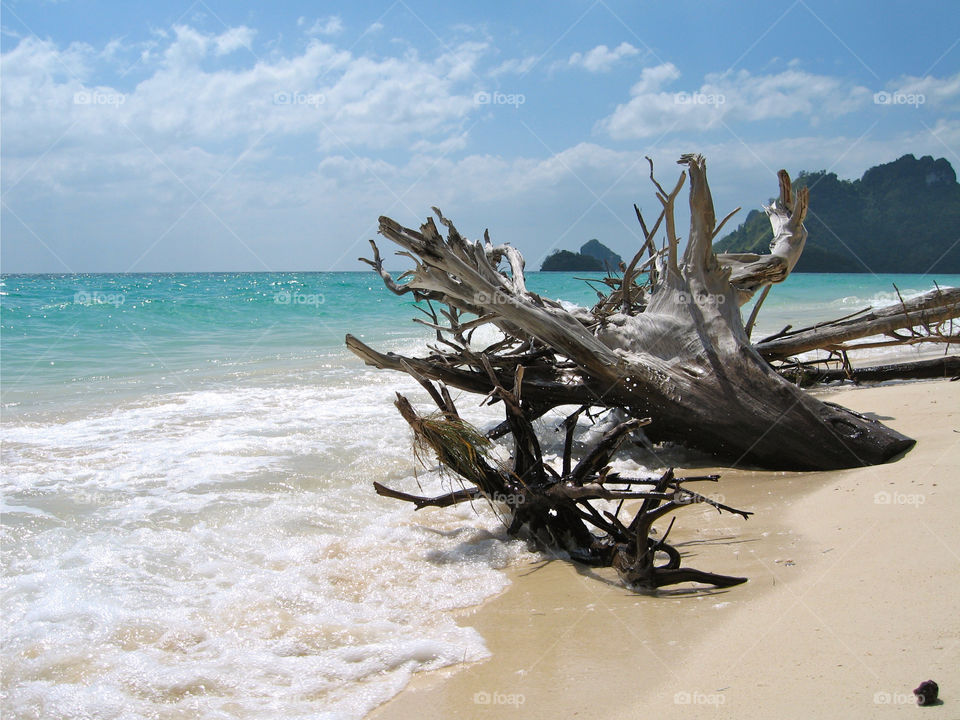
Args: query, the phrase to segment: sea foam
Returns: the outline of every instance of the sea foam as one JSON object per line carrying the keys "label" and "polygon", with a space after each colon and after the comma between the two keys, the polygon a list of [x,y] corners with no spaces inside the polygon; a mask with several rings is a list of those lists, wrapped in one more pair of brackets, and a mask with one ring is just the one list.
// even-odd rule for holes
{"label": "sea foam", "polygon": [[394,376],[358,372],[353,382],[328,387],[301,386],[190,391],[152,397],[88,417],[9,424],[4,428],[4,608],[5,642],[4,705],[13,717],[171,717],[358,718],[403,688],[413,672],[483,659],[488,652],[475,630],[458,624],[451,610],[479,603],[506,587],[505,566],[531,557],[522,543],[508,542],[495,514],[464,507],[413,515],[410,508],[375,496],[370,482],[385,479],[407,488],[441,492],[445,481],[422,469],[412,478],[409,431],[389,401],[397,389],[420,399],[416,385]]}

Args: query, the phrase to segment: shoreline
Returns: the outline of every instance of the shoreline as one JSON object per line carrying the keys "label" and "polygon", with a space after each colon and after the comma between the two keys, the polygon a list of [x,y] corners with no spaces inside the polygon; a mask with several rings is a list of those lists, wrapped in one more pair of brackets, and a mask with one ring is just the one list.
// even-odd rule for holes
{"label": "shoreline", "polygon": [[936,380],[857,388],[826,388],[817,392],[865,414],[871,414],[919,441],[903,458],[882,466],[816,473],[716,469],[723,476],[716,488],[730,504],[756,512],[749,520],[697,507],[681,513],[671,537],[678,541],[687,566],[750,577],[749,583],[723,591],[675,585],[648,596],[623,589],[612,569],[592,570],[559,559],[508,570],[512,585],[480,606],[460,612],[459,623],[477,628],[492,655],[480,663],[418,674],[402,692],[369,714],[369,718],[578,717],[689,717],[694,705],[723,718],[876,717],[901,712],[915,704],[912,689],[928,678],[939,682],[944,704],[923,710],[934,717],[960,717],[960,623],[954,619],[960,595],[950,581],[960,576],[960,529],[954,519],[960,511],[960,491],[951,483],[960,473],[960,383]]}

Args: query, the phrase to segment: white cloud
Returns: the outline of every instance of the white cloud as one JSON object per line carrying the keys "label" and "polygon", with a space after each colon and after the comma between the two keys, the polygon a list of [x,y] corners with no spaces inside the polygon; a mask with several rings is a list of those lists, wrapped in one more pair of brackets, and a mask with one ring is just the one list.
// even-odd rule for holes
{"label": "white cloud", "polygon": [[[305,32],[309,35],[319,35],[332,36],[340,34],[345,29],[342,20],[338,15],[333,15],[328,17],[316,19]],[[298,25],[302,26],[306,23],[306,19],[302,17],[298,19]]]}
{"label": "white cloud", "polygon": [[415,153],[421,153],[433,156],[438,155],[446,155],[466,148],[468,144],[468,134],[465,132],[458,135],[454,135],[436,142],[427,140],[420,140],[411,145],[410,150]]}
{"label": "white cloud", "polygon": [[821,116],[839,116],[865,107],[872,102],[872,93],[866,88],[838,78],[791,69],[776,74],[756,75],[744,70],[729,74],[708,74],[698,88],[669,91],[663,89],[681,76],[674,64],[666,64],[644,69],[640,81],[631,88],[631,100],[616,107],[613,113],[599,123],[599,127],[616,139],[652,137],[671,131],[707,130],[735,121],[755,122],[770,119],[782,119],[800,115],[809,117],[813,123]]}
{"label": "white cloud", "polygon": [[[430,59],[410,50],[399,56],[357,55],[315,39],[298,52],[255,56],[247,53],[226,64],[225,56],[255,39],[246,27],[210,34],[187,25],[154,36],[157,47],[138,67],[139,83],[125,86],[103,79],[104,49],[81,44],[64,47],[34,38],[23,38],[1,57],[5,220],[17,226],[18,240],[9,242],[3,258],[23,267],[89,268],[95,257],[115,270],[161,267],[179,252],[180,262],[262,268],[237,241],[237,235],[281,268],[305,262],[324,268],[338,259],[299,241],[314,234],[317,218],[329,218],[330,233],[364,233],[380,212],[405,205],[397,200],[422,177],[427,188],[414,205],[422,209],[435,184],[428,172],[437,158],[466,148],[465,119],[482,110],[473,100],[479,65],[489,50],[484,43],[466,43]],[[376,155],[385,148],[412,159],[394,166]],[[61,267],[38,241],[38,236],[69,264]],[[159,236],[165,239],[136,266],[131,265]],[[203,253],[191,255],[190,244],[203,245]],[[61,210],[53,215],[47,209],[52,202]],[[173,250],[174,243],[187,244],[183,252]],[[30,230],[21,226],[12,213],[24,219]]]}
{"label": "white cloud", "polygon": [[[844,177],[858,177],[867,167],[906,153],[949,155],[948,147],[960,147],[960,121],[941,118],[899,134],[860,138],[832,128],[819,134],[796,122],[756,142],[757,134],[742,133],[748,148],[728,135],[675,135],[651,147],[609,148],[601,142],[575,142],[548,156],[538,143],[502,155],[484,152],[466,131],[471,119],[496,115],[492,108],[473,103],[479,78],[488,76],[494,49],[484,42],[458,44],[451,51],[425,57],[405,46],[396,56],[356,54],[315,38],[295,52],[226,55],[257,39],[247,27],[216,34],[183,25],[151,38],[156,46],[138,68],[139,83],[122,86],[99,75],[108,49],[23,38],[2,55],[5,204],[76,270],[126,270],[153,242],[158,244],[132,269],[263,268],[257,257],[273,268],[355,269],[381,213],[414,227],[437,204],[471,237],[479,237],[489,223],[494,241],[510,241],[522,249],[533,267],[552,246],[574,248],[596,236],[625,256],[638,246],[631,205],[638,200],[645,213],[660,210],[651,192],[644,155],[654,156],[661,181],[672,182],[679,173],[673,163],[682,152],[700,151],[708,157],[712,190],[720,216],[737,205],[757,207],[777,192],[775,169],[832,169]],[[783,73],[712,75],[683,87],[677,66],[666,63],[640,71],[627,99],[602,124],[613,138],[646,138],[669,127],[697,131],[709,127],[718,109],[725,122],[839,114],[872,105],[871,92],[840,79],[807,73],[794,66]],[[25,265],[29,249],[46,259],[35,238],[5,212],[5,258],[14,257],[11,269],[65,269],[58,266]],[[888,87],[915,88],[944,106],[957,96],[957,76],[901,79]],[[725,95],[722,107],[675,103],[676,92]],[[536,60],[525,58],[500,62],[500,72],[525,72]],[[98,102],[76,103],[77,93],[97,94]]]}
{"label": "white cloud", "polygon": [[[919,131],[902,145],[906,148],[903,152],[913,152],[917,154],[930,154],[936,157],[945,156],[949,159],[956,170],[960,170],[960,158],[954,148],[960,148],[960,119],[952,118],[939,118],[932,127],[926,127]],[[922,151],[910,149],[914,147],[918,148],[927,147],[932,149]]]}
{"label": "white cloud", "polygon": [[[909,152],[942,156],[945,150],[938,139],[928,133],[879,139],[813,135],[751,143],[749,152],[735,139],[693,145],[677,140],[651,148],[625,150],[580,142],[550,157],[479,154],[444,158],[441,147],[418,147],[419,155],[391,162],[368,153],[336,152],[307,170],[275,172],[275,153],[257,148],[237,164],[237,154],[173,146],[157,156],[141,145],[92,161],[87,147],[48,154],[8,201],[46,242],[56,235],[55,215],[69,216],[72,236],[91,238],[90,244],[51,245],[76,269],[105,269],[81,265],[91,257],[108,257],[120,265],[106,269],[125,270],[210,187],[210,193],[134,269],[181,270],[187,256],[192,267],[216,269],[311,268],[362,269],[354,260],[368,251],[366,240],[375,234],[377,217],[384,213],[414,228],[428,215],[431,204],[441,207],[467,237],[478,238],[488,226],[495,242],[509,241],[522,250],[532,269],[553,248],[574,248],[595,236],[625,256],[640,246],[631,204],[638,201],[645,214],[659,211],[647,174],[646,153],[655,159],[658,179],[671,186],[680,172],[674,163],[682,152],[699,151],[706,155],[718,216],[741,204],[744,208],[731,227],[777,192],[776,169],[832,169],[842,177],[859,177],[867,167]],[[960,123],[941,123],[934,130],[946,140],[960,136]],[[23,157],[4,171],[17,178],[34,163]],[[685,201],[678,206],[678,232],[686,236]],[[64,213],[41,213],[53,201]],[[187,245],[179,257],[163,248]]]}
{"label": "white cloud", "polygon": [[121,51],[125,49],[122,40],[118,38],[114,38],[107,43],[100,54],[101,57],[108,60],[113,60]]}
{"label": "white cloud", "polygon": [[960,96],[960,71],[954,75],[941,78],[933,76],[904,76],[886,84],[886,90],[891,93],[923,95],[923,104],[930,104],[934,106],[956,106]]}
{"label": "white cloud", "polygon": [[219,56],[223,56],[243,47],[250,48],[255,33],[252,29],[242,26],[229,29],[221,35],[215,38],[215,54]]}
{"label": "white cloud", "polygon": [[539,59],[537,56],[528,56],[521,59],[517,58],[507,59],[488,73],[493,77],[495,77],[506,74],[514,74],[523,75],[529,72],[535,66]]}
{"label": "white cloud", "polygon": [[626,42],[622,43],[612,50],[605,45],[599,45],[585,53],[573,53],[568,60],[568,65],[572,67],[579,67],[594,73],[607,72],[619,61],[624,58],[634,56],[640,53],[639,49]]}
{"label": "white cloud", "polygon": [[641,73],[641,79],[631,88],[631,94],[635,96],[657,91],[664,85],[676,80],[680,77],[680,71],[674,64],[669,62],[652,67],[644,68]]}
{"label": "white cloud", "polygon": [[141,139],[158,150],[170,144],[244,143],[268,133],[313,136],[320,147],[385,147],[401,142],[427,139],[435,143],[461,132],[460,123],[475,107],[472,85],[477,76],[476,67],[488,49],[483,43],[466,43],[431,60],[413,54],[382,58],[354,54],[314,39],[298,54],[258,60],[252,55],[244,66],[218,66],[217,59],[253,41],[253,30],[243,27],[229,29],[219,35],[207,34],[188,26],[177,26],[163,44],[145,80],[125,91],[91,82],[91,70],[98,53],[87,45],[74,45],[60,50],[52,42],[26,38],[2,57],[4,136],[7,154],[45,150],[58,140],[83,143],[99,152],[109,152],[112,144]]}

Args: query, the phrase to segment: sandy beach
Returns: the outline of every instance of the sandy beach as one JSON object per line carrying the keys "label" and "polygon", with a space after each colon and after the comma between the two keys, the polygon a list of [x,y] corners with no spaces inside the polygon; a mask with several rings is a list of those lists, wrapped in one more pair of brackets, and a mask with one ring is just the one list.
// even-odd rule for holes
{"label": "sandy beach", "polygon": [[[721,592],[682,586],[648,596],[623,589],[612,570],[596,572],[558,559],[512,570],[510,589],[479,608],[464,612],[459,621],[480,631],[493,657],[455,670],[418,675],[403,693],[371,713],[370,718],[691,718],[876,718],[920,712],[934,718],[960,718],[960,594],[955,583],[960,576],[960,488],[960,383],[932,381],[821,392],[828,399],[879,419],[919,442],[904,458],[883,466],[824,473],[791,473],[717,469],[723,476],[716,490],[729,504],[756,512],[748,521],[696,506],[680,514],[671,537],[679,540],[685,565],[750,578],[746,584]],[[942,705],[918,709],[911,690],[927,678],[939,682]]]}

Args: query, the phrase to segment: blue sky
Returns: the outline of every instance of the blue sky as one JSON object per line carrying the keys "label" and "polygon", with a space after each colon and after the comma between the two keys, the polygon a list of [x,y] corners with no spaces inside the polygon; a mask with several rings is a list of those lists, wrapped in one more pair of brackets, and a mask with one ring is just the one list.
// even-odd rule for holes
{"label": "blue sky", "polygon": [[735,224],[776,192],[776,170],[829,169],[844,177],[859,177],[867,167],[910,153],[943,157],[960,169],[960,24],[953,2],[625,2],[577,0],[462,5],[446,2],[261,3],[205,1],[154,3],[66,2],[2,2],[2,268],[4,272],[122,272],[228,270],[359,270],[381,213],[414,226],[436,205],[471,239],[490,229],[493,240],[518,246],[534,268],[552,248],[575,249],[594,236],[625,256],[640,246],[632,204],[656,213],[645,156],[653,157],[661,182],[673,184],[681,152],[705,154],[718,215],[743,206]]}

